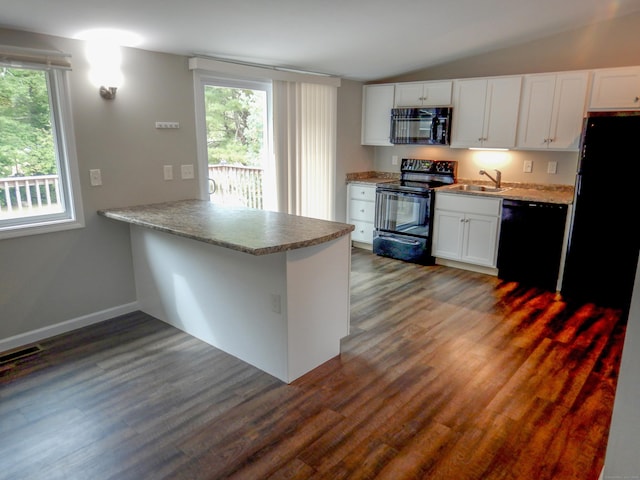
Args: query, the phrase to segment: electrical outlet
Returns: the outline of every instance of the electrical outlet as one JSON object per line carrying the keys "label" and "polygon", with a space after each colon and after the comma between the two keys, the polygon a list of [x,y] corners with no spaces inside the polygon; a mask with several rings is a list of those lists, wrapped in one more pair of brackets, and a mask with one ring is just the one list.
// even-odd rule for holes
{"label": "electrical outlet", "polygon": [[397,165],[398,163],[398,156],[396,155],[392,155],[391,160],[391,164],[393,165]]}
{"label": "electrical outlet", "polygon": [[90,177],[90,182],[92,186],[98,186],[102,185],[101,173],[101,169],[92,169],[89,171]]}
{"label": "electrical outlet", "polygon": [[181,178],[184,179],[193,179],[194,177],[194,169],[192,164],[184,164],[186,165],[181,165]]}
{"label": "electrical outlet", "polygon": [[164,175],[164,180],[173,180],[173,166],[171,165],[164,165],[163,169]]}
{"label": "electrical outlet", "polygon": [[532,164],[533,164],[532,160],[525,160],[523,166],[523,172],[526,173],[531,173],[532,171]]}
{"label": "electrical outlet", "polygon": [[557,162],[555,161],[549,161],[548,164],[547,169],[547,173],[552,174],[556,174],[557,172]]}

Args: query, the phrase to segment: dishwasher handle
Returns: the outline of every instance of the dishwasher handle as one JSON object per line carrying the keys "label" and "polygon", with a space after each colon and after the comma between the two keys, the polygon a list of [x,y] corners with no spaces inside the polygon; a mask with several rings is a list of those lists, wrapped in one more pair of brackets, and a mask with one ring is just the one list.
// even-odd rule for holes
{"label": "dishwasher handle", "polygon": [[531,201],[521,200],[516,200],[504,199],[502,205],[503,208],[514,209],[538,209],[542,208],[549,209],[555,209],[560,210],[567,209],[567,204],[562,204],[546,202]]}

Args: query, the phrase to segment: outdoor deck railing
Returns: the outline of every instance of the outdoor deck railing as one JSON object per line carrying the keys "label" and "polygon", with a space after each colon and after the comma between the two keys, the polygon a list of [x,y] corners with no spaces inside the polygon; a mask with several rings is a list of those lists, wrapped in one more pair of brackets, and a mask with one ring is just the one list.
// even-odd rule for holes
{"label": "outdoor deck railing", "polygon": [[[41,175],[39,176],[10,177],[0,178],[0,215],[4,217],[36,213],[39,210],[60,208],[59,175]],[[210,195],[211,200],[226,204],[243,206],[259,209],[263,208],[262,195],[262,169],[257,167],[250,167],[230,165],[209,165],[208,170],[209,179],[214,182],[215,190]]]}
{"label": "outdoor deck railing", "polygon": [[213,181],[214,189],[213,194],[210,189],[210,200],[225,204],[242,206],[261,209],[263,208],[262,196],[262,169],[258,167],[249,167],[248,166],[224,165],[208,165],[209,179]]}
{"label": "outdoor deck railing", "polygon": [[40,175],[38,176],[10,177],[0,178],[0,215],[5,216],[28,213],[26,211],[33,212],[37,209],[41,209],[60,208],[59,181],[59,175]]}

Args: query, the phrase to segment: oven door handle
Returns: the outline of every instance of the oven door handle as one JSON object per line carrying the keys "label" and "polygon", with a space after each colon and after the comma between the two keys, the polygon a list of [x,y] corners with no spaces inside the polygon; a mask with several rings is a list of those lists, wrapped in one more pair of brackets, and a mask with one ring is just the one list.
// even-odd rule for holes
{"label": "oven door handle", "polygon": [[416,240],[405,239],[392,236],[388,235],[379,235],[383,238],[397,243],[416,246],[416,245],[420,245],[420,242]]}

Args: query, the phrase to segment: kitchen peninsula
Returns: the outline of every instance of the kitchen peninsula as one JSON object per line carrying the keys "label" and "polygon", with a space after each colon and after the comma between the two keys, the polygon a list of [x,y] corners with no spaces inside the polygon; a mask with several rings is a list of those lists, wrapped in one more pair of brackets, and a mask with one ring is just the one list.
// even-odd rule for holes
{"label": "kitchen peninsula", "polygon": [[158,204],[100,210],[98,214],[113,220],[129,223],[137,298],[141,310],[174,326],[288,383],[340,353],[340,338],[349,334],[349,316],[350,234],[354,227],[347,224],[254,209],[220,206],[204,200],[186,200]]}

